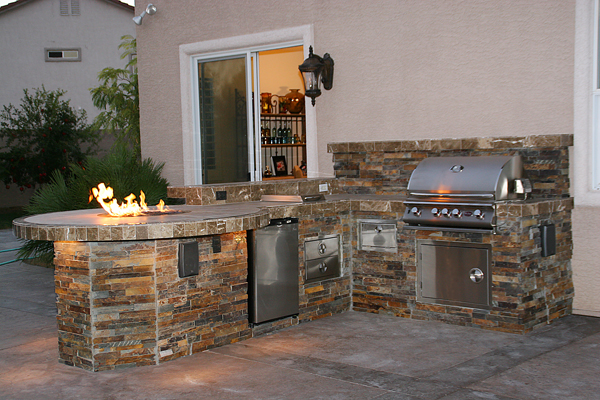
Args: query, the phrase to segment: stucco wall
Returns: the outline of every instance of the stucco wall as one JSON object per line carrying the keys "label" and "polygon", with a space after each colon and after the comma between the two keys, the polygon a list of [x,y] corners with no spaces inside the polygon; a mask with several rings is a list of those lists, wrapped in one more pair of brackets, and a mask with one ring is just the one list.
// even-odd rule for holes
{"label": "stucco wall", "polygon": [[436,1],[434,7],[428,2],[415,0],[368,3],[356,0],[332,0],[279,3],[269,1],[217,2],[183,0],[175,2],[156,0],[155,4],[159,11],[138,27],[140,72],[142,131],[142,148],[145,155],[166,162],[165,175],[174,184],[183,184],[181,116],[178,45],[312,24],[314,29],[314,47],[317,54],[329,52],[335,61],[334,88],[317,99],[318,159],[318,175],[332,175],[331,157],[326,153],[326,143],[347,140],[490,136],[569,133],[573,130],[573,79],[574,1],[516,0],[498,2],[481,0],[461,1]]}
{"label": "stucco wall", "polygon": [[[109,66],[122,68],[128,60],[120,60],[121,52],[118,48],[121,36],[128,34],[135,35],[135,25],[131,20],[134,14],[132,10],[100,0],[80,0],[80,16],[60,16],[59,0],[32,0],[0,14],[0,107],[10,104],[18,106],[24,96],[23,89],[41,88],[42,84],[48,90],[62,89],[68,91],[62,98],[70,101],[71,107],[85,109],[90,123],[100,111],[93,106],[89,89],[98,85],[97,74],[104,68]],[[0,207],[24,206],[33,193],[33,189],[25,189],[23,193],[14,185],[7,191],[3,186],[0,192]],[[45,48],[81,48],[81,62],[45,62]],[[102,152],[113,144],[111,139],[104,139],[101,144]]]}
{"label": "stucco wall", "polygon": [[[574,248],[575,308],[600,315],[600,296],[596,282],[598,258],[594,233],[600,229],[600,219],[587,217],[596,211],[596,207],[578,208],[584,204],[600,205],[600,193],[589,193],[587,176],[589,169],[589,104],[587,82],[590,78],[591,42],[581,43],[580,37],[591,37],[589,22],[593,17],[593,0],[440,0],[435,2],[418,0],[385,0],[369,3],[357,0],[325,0],[279,3],[265,0],[216,2],[184,0],[173,2],[153,0],[159,11],[137,29],[140,70],[142,149],[144,156],[167,162],[163,174],[174,185],[183,185],[184,171],[179,45],[308,25],[312,25],[315,54],[329,52],[335,61],[334,86],[316,100],[316,175],[332,176],[332,156],[326,153],[326,144],[331,142],[485,136],[540,135],[575,132],[574,160],[575,174]],[[585,65],[575,70],[576,48]],[[575,44],[576,20],[579,34]]]}
{"label": "stucco wall", "polygon": [[[97,74],[104,68],[109,66],[123,68],[128,60],[120,60],[120,37],[127,34],[135,36],[135,25],[132,21],[133,11],[101,0],[80,0],[80,16],[61,16],[59,10],[59,0],[34,0],[0,14],[0,48],[3,55],[0,59],[0,105],[19,104],[23,96],[23,89],[45,86],[48,90],[62,89],[68,91],[63,98],[71,100],[72,107],[86,109],[89,123],[100,112],[93,106],[89,89],[98,85]],[[44,48],[81,48],[81,62],[46,62]]]}

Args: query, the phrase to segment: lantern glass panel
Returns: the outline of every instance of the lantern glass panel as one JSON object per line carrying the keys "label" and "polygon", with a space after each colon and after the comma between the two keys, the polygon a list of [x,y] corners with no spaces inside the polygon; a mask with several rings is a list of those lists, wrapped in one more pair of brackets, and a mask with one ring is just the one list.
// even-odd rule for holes
{"label": "lantern glass panel", "polygon": [[318,91],[319,89],[319,75],[313,72],[304,72],[302,73],[304,81],[305,89],[306,92],[311,92]]}

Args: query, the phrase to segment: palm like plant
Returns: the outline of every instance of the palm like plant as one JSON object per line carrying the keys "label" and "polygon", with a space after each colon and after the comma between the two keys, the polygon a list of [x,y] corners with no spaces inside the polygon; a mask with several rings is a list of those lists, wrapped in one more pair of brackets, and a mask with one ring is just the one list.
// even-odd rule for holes
{"label": "palm like plant", "polygon": [[[125,197],[133,192],[137,197],[142,189],[145,194],[147,203],[151,205],[157,204],[161,199],[166,199],[168,182],[161,175],[164,164],[156,164],[150,159],[145,159],[140,162],[136,153],[119,145],[112,152],[102,159],[89,158],[84,162],[83,167],[77,164],[70,164],[70,173],[66,178],[56,170],[52,175],[50,183],[38,190],[31,199],[29,204],[25,209],[28,214],[36,214],[65,211],[79,209],[99,208],[99,204],[95,200],[89,201],[90,191],[100,183],[104,183],[114,189],[114,196],[119,202],[123,202]],[[53,242],[29,240],[22,246],[19,257],[24,259],[34,257],[47,264],[51,264],[53,255]]]}
{"label": "palm like plant", "polygon": [[116,140],[116,144],[129,146],[134,149],[139,157],[140,151],[139,99],[138,90],[137,59],[136,55],[137,51],[136,39],[129,35],[124,35],[118,49],[124,50],[120,59],[130,58],[124,69],[106,67],[99,73],[98,78],[101,83],[98,87],[90,89],[93,104],[103,111],[96,117],[92,126],[96,129],[103,129],[113,134]]}

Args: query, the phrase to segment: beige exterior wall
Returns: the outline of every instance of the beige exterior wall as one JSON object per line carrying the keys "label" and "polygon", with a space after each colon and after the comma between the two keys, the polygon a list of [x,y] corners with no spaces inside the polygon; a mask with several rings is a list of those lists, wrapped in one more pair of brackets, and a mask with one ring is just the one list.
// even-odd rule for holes
{"label": "beige exterior wall", "polygon": [[142,146],[144,155],[166,162],[165,175],[172,184],[183,184],[183,141],[179,46],[188,44],[309,25],[313,26],[315,54],[329,52],[335,61],[334,88],[317,99],[316,116],[317,133],[315,175],[328,176],[332,174],[331,156],[326,153],[327,142],[355,140],[514,135],[571,133],[573,129],[573,56],[575,1],[520,0],[500,1],[474,0],[429,2],[417,0],[399,1],[387,0],[369,4],[358,0],[327,0],[311,2],[287,2],[285,6],[266,1],[245,2],[182,0],[175,2],[156,0],[157,12],[138,27],[140,69]]}
{"label": "beige exterior wall", "polygon": [[316,54],[330,53],[335,61],[334,89],[323,93],[307,120],[310,129],[313,116],[316,128],[307,146],[314,162],[312,176],[331,176],[333,172],[331,157],[326,151],[327,142],[350,141],[575,133],[572,191],[575,195],[574,229],[575,249],[573,264],[576,293],[575,306],[578,312],[600,315],[597,233],[600,229],[600,218],[593,217],[600,206],[600,193],[589,191],[590,120],[587,81],[591,75],[591,33],[594,0],[472,0],[458,1],[386,0],[370,3],[357,0],[332,0],[289,2],[284,5],[262,0],[245,2],[182,0],[175,2],[155,0],[158,12],[137,29],[140,69],[142,148],[143,156],[166,162],[164,176],[174,185],[184,185],[184,168],[190,127],[188,114],[192,112],[185,94],[188,76],[181,76],[182,64],[190,60],[181,56],[180,45],[227,43],[223,50],[235,48],[236,38],[246,45],[249,34],[267,38],[270,32],[308,26],[309,33],[302,36],[304,43],[312,44]]}
{"label": "beige exterior wall", "polygon": [[[69,99],[72,107],[86,110],[89,123],[100,111],[93,106],[89,89],[98,85],[97,75],[104,68],[109,66],[123,68],[127,62],[120,59],[121,52],[118,48],[121,36],[128,34],[135,36],[135,25],[132,21],[133,14],[132,10],[101,0],[80,0],[80,16],[60,16],[59,0],[32,0],[0,14],[0,107],[10,104],[18,106],[24,95],[23,89],[41,88],[43,84],[47,90],[61,89],[68,91],[62,99]],[[0,193],[0,207],[9,207],[26,205],[34,191],[27,188],[23,193],[13,185],[8,191],[2,186]],[[45,62],[45,48],[81,48],[81,62]],[[104,140],[101,144],[101,149],[107,149],[112,144],[112,140]]]}
{"label": "beige exterior wall", "polygon": [[[61,89],[66,90],[65,99],[70,99],[72,106],[86,110],[89,122],[100,112],[92,104],[89,88],[98,86],[97,74],[104,68],[109,66],[123,68],[127,62],[120,59],[121,52],[118,48],[121,36],[128,34],[135,37],[135,25],[132,21],[133,11],[101,0],[80,0],[80,16],[60,16],[59,0],[34,0],[0,14],[0,47],[3,55],[0,59],[0,105],[19,104],[23,96],[23,89],[39,88],[43,85],[49,90]],[[81,48],[81,62],[46,62],[44,48]]]}

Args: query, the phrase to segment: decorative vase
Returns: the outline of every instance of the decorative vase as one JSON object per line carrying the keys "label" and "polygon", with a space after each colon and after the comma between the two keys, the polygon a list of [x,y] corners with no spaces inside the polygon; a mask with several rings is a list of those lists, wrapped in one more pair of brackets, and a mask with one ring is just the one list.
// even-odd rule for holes
{"label": "decorative vase", "polygon": [[286,101],[286,108],[290,113],[295,114],[301,113],[304,109],[304,95],[298,91],[300,89],[290,89],[290,92],[285,95]]}
{"label": "decorative vase", "polygon": [[271,107],[271,93],[261,93],[261,113],[271,113],[272,108]]}

